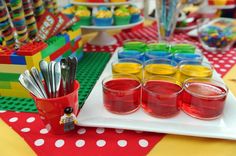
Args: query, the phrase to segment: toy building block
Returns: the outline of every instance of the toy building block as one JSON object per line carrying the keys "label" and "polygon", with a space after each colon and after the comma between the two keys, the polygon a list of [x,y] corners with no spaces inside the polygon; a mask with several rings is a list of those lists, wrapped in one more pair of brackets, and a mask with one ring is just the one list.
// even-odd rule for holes
{"label": "toy building block", "polygon": [[22,65],[8,64],[0,64],[0,73],[22,73],[27,69],[26,66],[27,65]]}
{"label": "toy building block", "polygon": [[0,64],[12,64],[11,59],[10,57],[13,52],[13,50],[7,48],[2,46],[0,46]]}
{"label": "toy building block", "polygon": [[71,49],[67,51],[61,56],[63,57],[67,57],[71,55],[72,53]]}
{"label": "toy building block", "polygon": [[26,63],[27,69],[30,69],[34,66],[39,69],[39,61],[43,59],[42,58],[41,53],[36,53],[35,55],[31,56],[25,56],[26,60]]}
{"label": "toy building block", "polygon": [[16,53],[17,55],[26,56],[31,56],[39,52],[47,47],[47,44],[41,41],[37,42],[30,42],[22,46],[21,46],[19,50],[18,49]]}
{"label": "toy building block", "polygon": [[79,42],[79,48],[82,48],[83,47],[83,43],[82,38]]}
{"label": "toy building block", "polygon": [[6,89],[0,89],[0,96],[4,96],[19,97],[30,98],[31,97],[29,93],[27,92],[29,91],[24,90],[16,91],[18,90]]}
{"label": "toy building block", "polygon": [[70,39],[70,40],[74,40],[76,37],[81,35],[81,29],[79,29],[74,31],[70,30],[66,33],[69,35]]}
{"label": "toy building block", "polygon": [[0,81],[0,89],[11,89],[11,87],[10,82],[2,81]]}
{"label": "toy building block", "polygon": [[9,81],[7,82],[13,81],[17,81],[18,83],[18,79],[20,75],[19,73],[0,73],[0,81]]}
{"label": "toy building block", "polygon": [[54,60],[58,57],[62,55],[63,55],[64,52],[70,50],[71,46],[70,48],[70,43],[65,44],[63,47],[62,47],[56,51],[51,55],[50,56],[50,60]]}
{"label": "toy building block", "polygon": [[64,37],[60,36],[54,36],[45,41],[48,45],[48,47],[43,50],[42,49],[41,55],[42,53],[42,58],[47,58],[45,57],[49,56],[57,50],[64,46],[66,43],[66,41]]}
{"label": "toy building block", "polygon": [[21,56],[17,55],[15,52],[11,54],[10,59],[12,64],[26,65],[26,61],[25,56]]}
{"label": "toy building block", "polygon": [[68,34],[64,33],[66,34],[61,34],[56,36],[61,36],[65,38],[66,43],[70,42],[70,38]]}
{"label": "toy building block", "polygon": [[11,89],[17,90],[18,91],[22,91],[26,89],[18,82],[10,82]]}

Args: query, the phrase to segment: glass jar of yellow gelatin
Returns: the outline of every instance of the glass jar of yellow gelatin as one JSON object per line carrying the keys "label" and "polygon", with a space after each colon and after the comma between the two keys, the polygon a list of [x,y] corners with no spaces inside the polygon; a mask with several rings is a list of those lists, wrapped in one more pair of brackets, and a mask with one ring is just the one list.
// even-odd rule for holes
{"label": "glass jar of yellow gelatin", "polygon": [[143,73],[142,71],[143,65],[141,61],[134,59],[129,59],[125,58],[127,59],[119,59],[119,60],[112,63],[112,73],[115,74],[131,74],[137,76],[141,81],[143,77]]}
{"label": "glass jar of yellow gelatin", "polygon": [[183,83],[186,79],[191,78],[211,78],[213,73],[213,68],[210,63],[204,62],[203,62],[195,60],[189,61],[191,60],[184,60],[186,61],[182,61],[177,65],[179,66],[179,70],[177,78],[179,81]]}
{"label": "glass jar of yellow gelatin", "polygon": [[161,75],[175,77],[177,69],[177,63],[175,61],[168,59],[153,59],[146,61],[144,64],[144,79],[147,79],[152,76]]}

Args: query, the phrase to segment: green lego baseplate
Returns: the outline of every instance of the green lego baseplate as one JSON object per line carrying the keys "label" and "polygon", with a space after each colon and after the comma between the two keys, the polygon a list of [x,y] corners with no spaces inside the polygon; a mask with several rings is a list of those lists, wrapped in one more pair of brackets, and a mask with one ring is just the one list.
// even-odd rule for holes
{"label": "green lego baseplate", "polygon": [[[110,54],[105,52],[89,53],[86,52],[81,60],[79,61],[77,70],[76,74],[76,78],[79,82],[80,83],[79,96],[79,107],[81,108],[83,105],[86,99],[90,93],[97,80],[100,76],[103,70],[110,58]],[[5,97],[1,97],[0,95],[0,110],[6,110],[22,112],[37,112],[37,109],[35,105],[33,100],[29,98],[25,98]]]}

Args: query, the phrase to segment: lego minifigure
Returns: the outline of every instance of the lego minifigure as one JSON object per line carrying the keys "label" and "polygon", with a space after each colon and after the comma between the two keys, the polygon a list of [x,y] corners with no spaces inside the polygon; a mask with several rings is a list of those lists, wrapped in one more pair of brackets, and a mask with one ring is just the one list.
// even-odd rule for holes
{"label": "lego minifigure", "polygon": [[71,107],[66,107],[64,110],[64,114],[61,118],[60,120],[60,124],[64,124],[64,130],[65,132],[68,131],[72,130],[76,127],[73,125],[77,123],[76,117],[73,113],[73,108]]}

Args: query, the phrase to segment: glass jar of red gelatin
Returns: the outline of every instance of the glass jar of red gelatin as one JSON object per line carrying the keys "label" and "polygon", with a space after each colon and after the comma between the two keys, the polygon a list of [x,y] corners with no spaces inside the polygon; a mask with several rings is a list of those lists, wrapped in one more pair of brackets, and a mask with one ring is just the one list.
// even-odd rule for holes
{"label": "glass jar of red gelatin", "polygon": [[103,89],[103,99],[105,108],[112,113],[119,114],[128,114],[134,112],[140,107],[141,97],[141,84],[140,80],[136,76],[123,74],[115,74],[104,79],[102,83]]}
{"label": "glass jar of red gelatin", "polygon": [[181,103],[182,85],[175,78],[166,76],[152,76],[154,77],[150,77],[144,81],[143,85],[142,94],[142,107],[146,113],[147,112],[150,115],[156,117],[163,118],[167,118],[172,117],[178,114],[179,110],[179,106]]}
{"label": "glass jar of red gelatin", "polygon": [[195,118],[208,120],[215,119],[221,116],[221,115],[223,111],[228,91],[228,89],[226,85],[225,84],[215,80],[207,78],[190,78],[185,81],[183,85],[184,90],[183,93],[183,98],[181,106],[181,109],[187,114]]}

